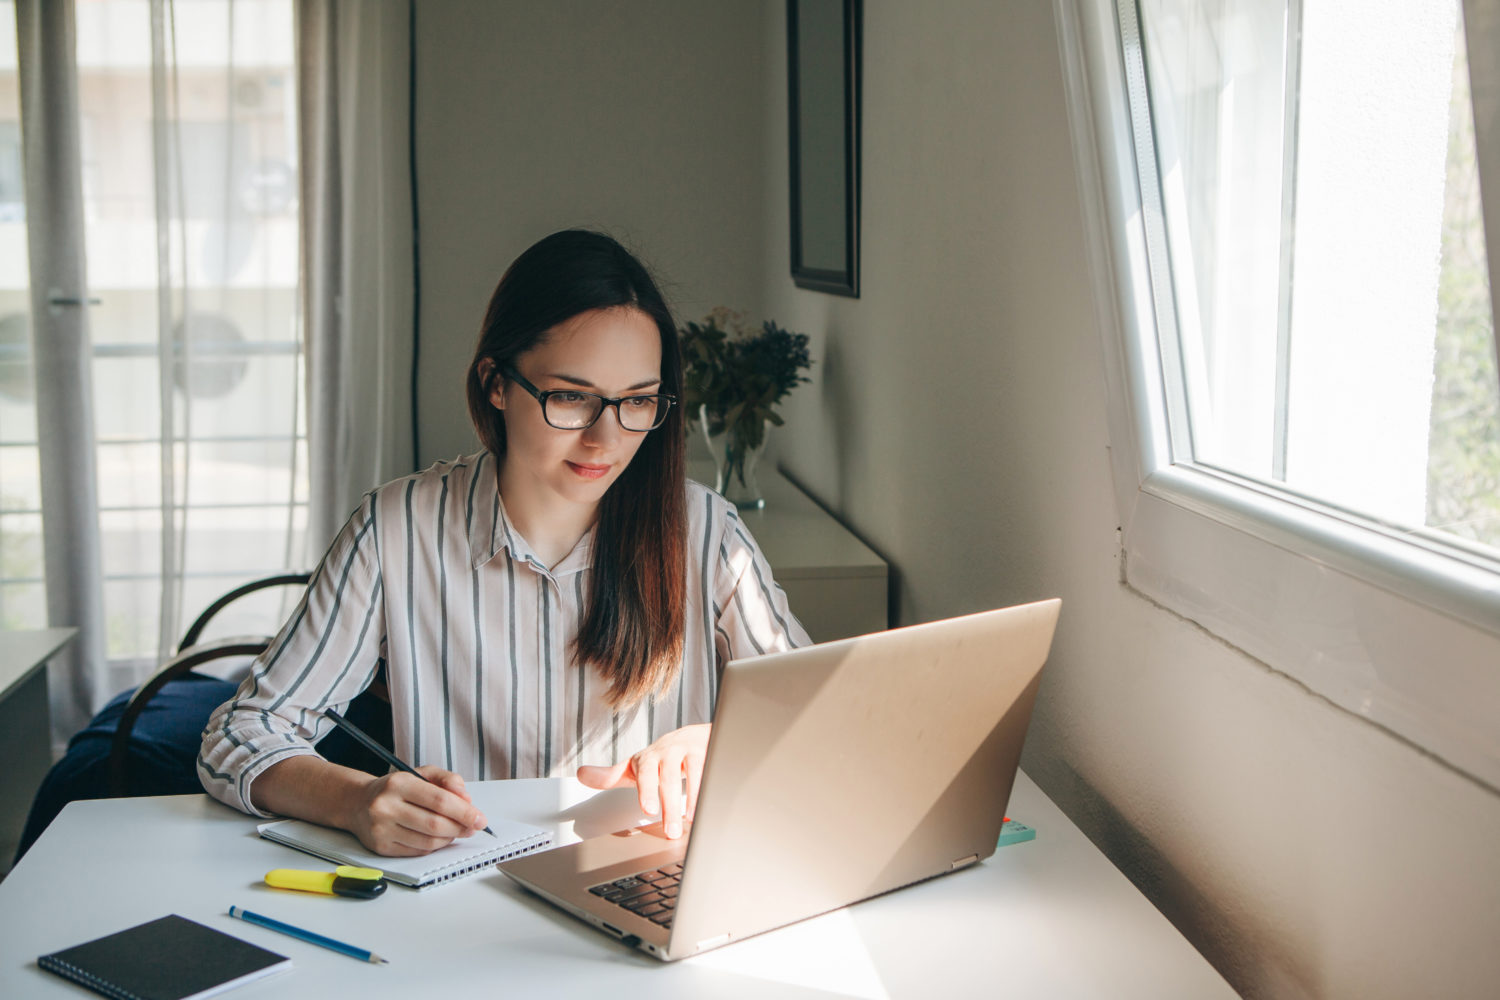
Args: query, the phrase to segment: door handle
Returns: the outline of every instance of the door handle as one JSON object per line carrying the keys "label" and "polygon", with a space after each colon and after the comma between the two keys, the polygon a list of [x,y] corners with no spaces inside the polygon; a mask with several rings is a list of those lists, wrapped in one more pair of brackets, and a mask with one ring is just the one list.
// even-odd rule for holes
{"label": "door handle", "polygon": [[63,307],[76,307],[101,305],[101,299],[91,296],[63,295],[61,289],[49,289],[47,301],[51,312],[56,315]]}

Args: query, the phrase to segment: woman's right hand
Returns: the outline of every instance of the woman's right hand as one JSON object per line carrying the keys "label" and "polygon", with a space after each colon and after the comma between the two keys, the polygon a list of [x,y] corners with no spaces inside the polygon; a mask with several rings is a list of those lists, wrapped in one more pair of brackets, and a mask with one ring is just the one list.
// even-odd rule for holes
{"label": "woman's right hand", "polygon": [[417,768],[426,780],[401,771],[374,778],[364,772],[328,762],[315,754],[299,754],[277,762],[253,779],[249,794],[254,807],[266,813],[297,818],[351,831],[367,849],[385,856],[416,856],[426,854],[488,826],[481,812],[474,806],[459,775],[431,765]]}
{"label": "woman's right hand", "polygon": [[427,781],[400,770],[369,781],[355,797],[346,825],[370,851],[384,856],[403,857],[424,855],[484,829],[488,824],[480,810],[473,805],[460,775],[431,765],[417,768]]}

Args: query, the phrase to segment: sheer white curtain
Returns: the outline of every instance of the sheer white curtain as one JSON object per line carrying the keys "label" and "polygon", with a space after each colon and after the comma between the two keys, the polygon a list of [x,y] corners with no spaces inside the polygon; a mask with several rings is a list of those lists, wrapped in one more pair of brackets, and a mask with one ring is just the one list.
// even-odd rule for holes
{"label": "sheer white curtain", "polygon": [[[76,641],[53,661],[49,685],[55,739],[77,729],[104,696],[105,626],[101,579],[101,549],[98,529],[91,355],[88,317],[83,195],[78,120],[78,89],[73,64],[75,29],[72,4],[17,0],[15,8],[21,117],[24,123],[23,166],[30,277],[31,354],[34,383],[36,451],[30,466],[39,472],[38,512],[47,512],[42,522],[47,618],[52,624],[78,627]],[[14,575],[29,575],[40,567],[6,567]],[[22,615],[16,623],[38,624]],[[12,441],[22,449],[33,442]]]}
{"label": "sheer white curtain", "polygon": [[[138,681],[170,653],[190,618],[223,592],[251,578],[305,563],[307,477],[300,311],[294,15],[291,0],[19,0],[16,6],[31,278],[31,309],[48,621],[81,628],[74,658],[53,676],[55,736],[74,732],[109,695]],[[273,595],[267,605],[246,607],[226,630],[271,631],[286,611]]]}
{"label": "sheer white curtain", "polygon": [[314,553],[327,543],[370,487],[414,470],[411,375],[413,370],[414,238],[410,117],[410,4],[327,0],[298,0],[298,19],[302,149],[302,216],[305,271],[304,303],[309,345],[308,384],[312,479],[310,537]]}

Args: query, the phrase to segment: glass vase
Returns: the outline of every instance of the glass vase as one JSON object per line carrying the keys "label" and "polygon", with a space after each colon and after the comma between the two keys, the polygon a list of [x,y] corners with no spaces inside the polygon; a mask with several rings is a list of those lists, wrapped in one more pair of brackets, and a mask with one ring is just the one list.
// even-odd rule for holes
{"label": "glass vase", "polygon": [[758,464],[765,450],[769,427],[767,421],[761,421],[755,441],[746,441],[744,424],[718,425],[723,428],[719,434],[711,431],[715,425],[704,412],[700,412],[700,423],[716,468],[715,490],[739,508],[760,509],[764,507],[764,499],[757,476]]}

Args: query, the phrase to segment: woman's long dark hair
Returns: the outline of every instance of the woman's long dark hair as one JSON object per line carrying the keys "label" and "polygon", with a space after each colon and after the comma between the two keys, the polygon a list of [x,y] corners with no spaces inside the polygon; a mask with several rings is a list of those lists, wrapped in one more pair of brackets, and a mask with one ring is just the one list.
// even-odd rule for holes
{"label": "woman's long dark hair", "polygon": [[[664,424],[647,434],[636,455],[600,502],[593,550],[592,579],[575,651],[581,663],[592,664],[610,683],[607,699],[614,707],[626,707],[665,689],[680,669],[685,623],[686,586],[685,433],[682,407],[673,405]],[[498,370],[541,342],[555,326],[592,309],[635,307],[654,321],[661,339],[661,392],[682,398],[681,360],[675,322],[647,268],[610,236],[583,230],[564,230],[540,240],[516,259],[502,277],[489,304],[466,383],[470,415],[482,443],[500,461],[507,451],[504,416],[488,399]]]}

